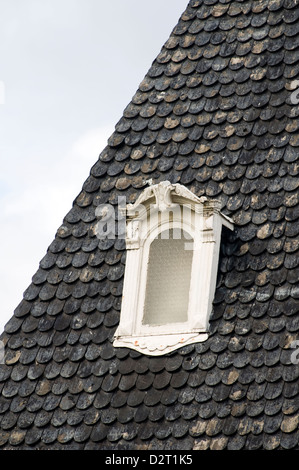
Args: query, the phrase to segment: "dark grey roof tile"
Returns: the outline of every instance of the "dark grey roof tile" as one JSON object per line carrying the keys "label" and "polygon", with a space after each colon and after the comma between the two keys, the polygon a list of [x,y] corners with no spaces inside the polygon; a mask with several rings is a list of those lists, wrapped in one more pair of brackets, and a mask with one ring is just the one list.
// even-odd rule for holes
{"label": "dark grey roof tile", "polygon": [[110,428],[106,425],[102,423],[100,423],[94,426],[90,437],[93,442],[99,442],[106,438]]}
{"label": "dark grey roof tile", "polygon": [[135,419],[134,417],[136,423],[141,423],[147,420],[149,413],[149,407],[146,406],[142,404],[136,409]]}
{"label": "dark grey roof tile", "polygon": [[150,424],[150,425],[147,423],[143,424],[140,424],[139,429],[139,437],[142,441],[146,441],[150,439],[154,435],[155,431],[157,428],[154,424]]}
{"label": "dark grey roof tile", "polygon": [[[7,446],[65,448],[134,448],[142,442],[143,448],[248,449],[294,448],[298,446],[297,423],[298,370],[290,364],[290,350],[284,345],[298,332],[297,243],[298,196],[297,191],[297,108],[289,105],[289,82],[298,75],[296,51],[297,15],[294,2],[278,0],[238,3],[220,3],[215,0],[191,0],[177,27],[142,82],[76,200],[66,217],[6,330],[8,339],[7,366],[0,366],[3,399],[0,409],[3,414],[10,408],[10,415],[3,415],[0,443]],[[238,248],[225,249],[220,265],[220,285],[217,290],[209,340],[166,357],[152,358],[112,347],[113,334],[118,323],[125,261],[125,243],[107,240],[99,242],[92,234],[95,218],[93,204],[116,203],[122,193],[133,203],[146,182],[148,174],[158,181],[168,180],[185,184],[196,194],[219,198],[226,215],[233,215],[238,231]],[[14,413],[20,413],[19,426],[26,430],[26,406],[36,418],[37,427],[23,436],[11,432],[10,441],[5,428],[14,429]],[[61,409],[55,415],[56,431],[47,420],[60,403]],[[105,423],[100,424],[101,409]]]}
{"label": "dark grey roof tile", "polygon": [[282,449],[287,450],[292,450],[296,447],[298,446],[298,437],[297,433],[287,434],[289,433],[282,433],[281,437],[281,441],[280,441]]}

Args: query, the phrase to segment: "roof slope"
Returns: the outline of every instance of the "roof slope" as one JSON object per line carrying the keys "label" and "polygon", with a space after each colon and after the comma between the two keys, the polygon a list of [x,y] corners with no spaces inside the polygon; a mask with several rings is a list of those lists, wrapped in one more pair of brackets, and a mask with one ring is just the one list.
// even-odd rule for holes
{"label": "roof slope", "polygon": [[[6,344],[6,365],[0,366],[0,448],[79,449],[298,449],[299,368],[290,361],[290,343],[299,336],[299,309],[299,175],[299,107],[292,103],[291,95],[299,69],[299,0],[280,0],[240,1],[192,0],[125,111],[114,132],[64,221],[2,337]],[[224,213],[233,218],[237,229],[236,239],[228,239],[223,248],[210,335],[206,342],[184,348],[165,357],[147,357],[130,350],[113,348],[112,339],[119,320],[125,259],[123,240],[100,241],[94,236],[95,207],[104,202],[116,204],[118,195],[125,195],[133,203],[151,177],[156,183],[165,180],[185,185],[198,196],[204,195],[221,200]]]}

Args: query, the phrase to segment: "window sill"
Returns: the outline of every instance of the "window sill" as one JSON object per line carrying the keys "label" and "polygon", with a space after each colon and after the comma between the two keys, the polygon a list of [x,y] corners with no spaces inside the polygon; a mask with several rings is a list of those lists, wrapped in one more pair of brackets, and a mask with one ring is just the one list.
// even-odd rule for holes
{"label": "window sill", "polygon": [[183,334],[180,335],[176,334],[169,334],[153,336],[126,336],[116,337],[114,341],[114,347],[123,347],[133,349],[143,354],[156,356],[160,355],[164,355],[187,345],[193,344],[206,341],[208,338],[208,333],[191,333]]}

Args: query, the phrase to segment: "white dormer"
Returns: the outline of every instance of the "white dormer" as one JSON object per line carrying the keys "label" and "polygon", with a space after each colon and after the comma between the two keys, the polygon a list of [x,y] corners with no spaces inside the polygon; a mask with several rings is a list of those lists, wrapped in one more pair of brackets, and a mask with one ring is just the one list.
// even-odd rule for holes
{"label": "white dormer", "polygon": [[184,186],[166,181],[146,188],[134,204],[127,205],[125,210],[126,222],[126,241],[127,255],[120,323],[115,335],[114,346],[131,348],[148,355],[160,355],[168,353],[185,345],[204,341],[208,338],[209,324],[216,284],[222,225],[233,231],[233,222],[220,212],[220,205],[218,201],[196,196]]}

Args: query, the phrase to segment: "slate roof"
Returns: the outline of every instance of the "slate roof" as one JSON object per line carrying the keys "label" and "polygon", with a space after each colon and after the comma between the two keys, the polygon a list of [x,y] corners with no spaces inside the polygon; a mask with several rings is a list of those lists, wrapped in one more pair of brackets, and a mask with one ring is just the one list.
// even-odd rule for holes
{"label": "slate roof", "polygon": [[[292,341],[298,339],[299,323],[299,147],[299,106],[291,102],[292,82],[299,76],[299,0],[279,0],[241,1],[191,0],[177,25],[125,110],[114,132],[51,244],[2,337],[6,345],[6,364],[0,367],[0,449],[204,449],[255,450],[298,449],[299,369],[290,359]],[[164,357],[148,357],[127,349],[114,349],[111,342],[119,320],[126,254],[123,240],[98,241],[94,233],[96,207],[102,203],[116,204],[118,195],[126,195],[129,202],[134,202],[150,178],[156,183],[165,180],[185,185],[198,196],[204,195],[221,200],[223,212],[233,218],[236,228],[234,236],[224,240],[209,339],[203,343],[186,347]]]}

